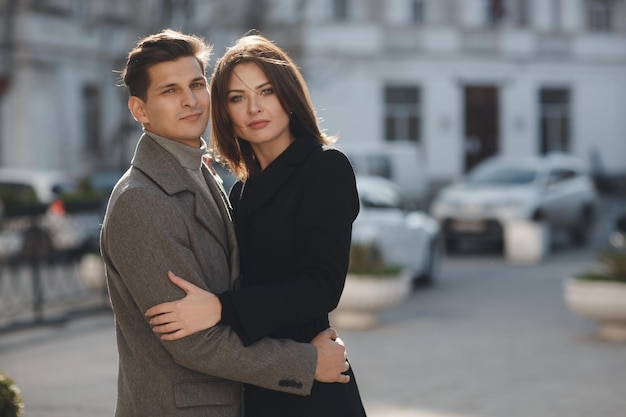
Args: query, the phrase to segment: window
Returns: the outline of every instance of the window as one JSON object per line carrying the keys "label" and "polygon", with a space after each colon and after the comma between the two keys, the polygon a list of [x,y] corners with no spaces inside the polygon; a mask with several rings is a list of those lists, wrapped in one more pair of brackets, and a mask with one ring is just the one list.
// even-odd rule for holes
{"label": "window", "polygon": [[415,24],[420,24],[424,23],[425,19],[425,9],[424,0],[411,0],[410,3],[410,14],[411,22]]}
{"label": "window", "polygon": [[366,158],[367,171],[366,171],[369,175],[380,176],[385,178],[392,179],[392,164],[389,155],[368,155]]}
{"label": "window", "polygon": [[388,86],[385,90],[385,104],[386,108],[385,121],[385,139],[388,141],[408,141],[419,142],[421,122],[420,118],[421,108],[420,88],[413,86]]}
{"label": "window", "polygon": [[193,2],[186,0],[161,0],[161,7],[157,9],[159,12],[159,19],[162,26],[167,26],[180,29],[180,30],[187,24],[191,16],[193,16]]}
{"label": "window", "polygon": [[569,151],[570,139],[570,93],[569,89],[561,88],[545,88],[540,90],[540,150],[542,154],[552,151]]}
{"label": "window", "polygon": [[553,30],[557,31],[562,29],[561,14],[562,16],[561,7],[561,0],[551,0],[549,6],[550,6],[549,13],[550,13],[549,18],[550,25]]}
{"label": "window", "polygon": [[338,21],[344,21],[348,20],[348,0],[333,0],[332,8],[332,14],[333,20]]}
{"label": "window", "polygon": [[612,6],[611,0],[586,0],[587,26],[590,31],[602,31],[607,32],[612,29]]}
{"label": "window", "polygon": [[549,184],[554,184],[558,183],[575,178],[578,174],[576,172],[570,169],[564,168],[555,168],[550,171],[548,181]]}
{"label": "window", "polygon": [[486,0],[486,11],[487,23],[492,26],[499,24],[503,21],[506,13],[505,4],[505,0]]}
{"label": "window", "polygon": [[527,27],[529,24],[529,0],[515,0],[513,4],[515,10],[515,14],[514,21],[516,26],[523,27]]}
{"label": "window", "polygon": [[90,153],[95,154],[100,150],[100,133],[101,129],[100,108],[100,89],[96,86],[88,85],[83,88],[83,115],[85,139],[85,150]]}
{"label": "window", "polygon": [[[489,26],[496,26],[505,23],[521,27],[526,27],[529,25],[530,13],[530,4],[531,0],[485,0],[484,5],[486,13],[486,21]],[[548,0],[551,1],[554,3],[554,0]]]}
{"label": "window", "polygon": [[72,0],[35,0],[31,2],[30,7],[35,11],[51,15],[66,16],[70,16],[72,13]]}

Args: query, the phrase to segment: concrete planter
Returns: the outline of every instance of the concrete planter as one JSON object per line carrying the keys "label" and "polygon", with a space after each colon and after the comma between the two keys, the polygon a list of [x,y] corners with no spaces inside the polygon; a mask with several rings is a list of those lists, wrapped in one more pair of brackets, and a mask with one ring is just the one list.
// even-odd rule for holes
{"label": "concrete planter", "polygon": [[542,261],[549,252],[551,240],[550,227],[543,222],[524,221],[519,220],[508,222],[504,225],[504,248],[507,261],[515,264],[524,265],[534,265]]}
{"label": "concrete planter", "polygon": [[592,281],[570,278],[564,282],[564,297],[567,305],[574,312],[599,324],[598,337],[611,341],[626,342],[626,283],[606,281]]}
{"label": "concrete planter", "polygon": [[106,281],[104,263],[100,255],[95,253],[88,253],[83,255],[78,265],[78,275],[87,288],[98,290],[104,290],[106,286]]}
{"label": "concrete planter", "polygon": [[356,276],[348,274],[342,296],[338,306],[331,314],[331,320],[333,325],[338,328],[351,329],[364,329],[374,327],[378,322],[378,315],[382,310],[398,304],[404,300],[411,293],[411,280],[408,271],[391,277],[387,277],[360,275]]}

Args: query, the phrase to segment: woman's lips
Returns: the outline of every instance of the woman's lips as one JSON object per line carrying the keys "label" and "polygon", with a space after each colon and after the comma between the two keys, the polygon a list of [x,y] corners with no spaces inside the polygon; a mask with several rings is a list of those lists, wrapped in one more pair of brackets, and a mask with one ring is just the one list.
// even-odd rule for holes
{"label": "woman's lips", "polygon": [[269,121],[265,120],[257,120],[259,121],[254,121],[249,124],[248,126],[252,129],[260,129],[268,125],[269,123]]}

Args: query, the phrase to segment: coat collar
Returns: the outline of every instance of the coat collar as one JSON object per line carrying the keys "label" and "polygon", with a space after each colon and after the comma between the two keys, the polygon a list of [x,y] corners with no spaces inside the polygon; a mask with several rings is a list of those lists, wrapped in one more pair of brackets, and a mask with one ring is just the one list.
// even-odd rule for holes
{"label": "coat collar", "polygon": [[[153,138],[144,134],[140,139],[133,158],[131,164],[150,178],[170,196],[185,191],[195,194],[195,215],[198,220],[223,246],[226,251],[230,251],[229,237],[227,235],[228,229],[232,227],[226,207],[220,208],[217,212],[212,205],[204,201],[204,197],[197,187],[194,181],[184,167],[178,162],[174,156],[158,144]],[[218,204],[222,204],[222,199],[209,184],[209,189]],[[208,182],[211,174],[207,171],[204,175]],[[215,183],[215,188],[219,187]]]}
{"label": "coat collar", "polygon": [[246,197],[247,211],[250,213],[267,202],[276,194],[298,166],[301,166],[315,149],[319,149],[322,145],[313,138],[305,137],[301,138],[297,138],[290,146],[259,174],[253,178],[249,179],[244,186],[242,193],[246,193]]}
{"label": "coat collar", "polygon": [[140,139],[133,158],[131,164],[136,168],[143,172],[162,188],[169,196],[186,190],[195,192],[192,181],[186,171],[175,158],[152,138],[145,134]]}

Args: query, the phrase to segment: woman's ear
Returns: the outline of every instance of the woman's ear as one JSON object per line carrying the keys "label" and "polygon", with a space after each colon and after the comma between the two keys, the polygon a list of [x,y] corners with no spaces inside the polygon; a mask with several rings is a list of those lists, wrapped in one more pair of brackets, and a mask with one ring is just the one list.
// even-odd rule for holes
{"label": "woman's ear", "polygon": [[128,101],[128,107],[135,120],[143,124],[149,123],[149,120],[146,114],[145,109],[145,104],[143,100],[135,96],[131,96]]}

